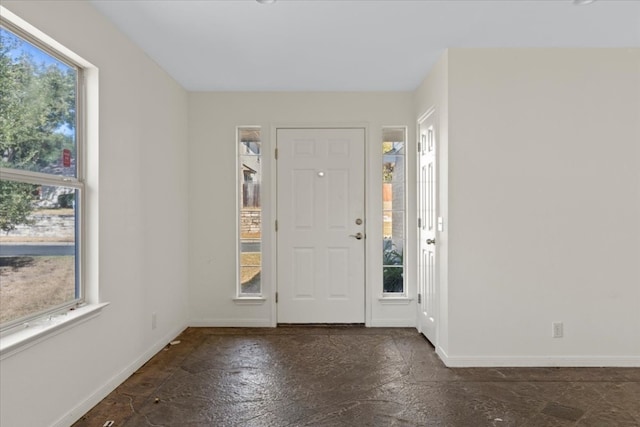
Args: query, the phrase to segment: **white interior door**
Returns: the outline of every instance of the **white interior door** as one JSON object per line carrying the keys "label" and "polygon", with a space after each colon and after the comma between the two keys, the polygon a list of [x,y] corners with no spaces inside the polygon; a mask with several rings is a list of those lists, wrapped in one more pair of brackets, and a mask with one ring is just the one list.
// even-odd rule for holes
{"label": "white interior door", "polygon": [[277,129],[277,136],[277,290],[278,294],[277,315],[279,323],[364,323],[365,290],[364,191],[364,128],[348,129]]}
{"label": "white interior door", "polygon": [[438,300],[438,287],[436,269],[436,255],[437,205],[436,130],[433,113],[419,123],[418,164],[418,204],[419,232],[418,247],[419,253],[418,270],[418,328],[432,344],[436,345],[436,335]]}

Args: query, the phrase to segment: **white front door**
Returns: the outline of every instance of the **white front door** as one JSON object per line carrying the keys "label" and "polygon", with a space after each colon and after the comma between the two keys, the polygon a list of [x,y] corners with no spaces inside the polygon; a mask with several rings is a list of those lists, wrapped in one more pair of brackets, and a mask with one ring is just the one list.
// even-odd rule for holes
{"label": "white front door", "polygon": [[361,127],[340,129],[277,129],[277,290],[278,294],[277,315],[279,323],[365,323],[365,252],[364,155],[365,133]]}
{"label": "white front door", "polygon": [[436,335],[438,300],[438,287],[436,271],[436,260],[437,198],[436,127],[434,114],[429,114],[419,122],[418,143],[418,218],[419,223],[418,244],[419,255],[418,266],[418,292],[419,296],[418,311],[418,328],[435,347],[436,343]]}

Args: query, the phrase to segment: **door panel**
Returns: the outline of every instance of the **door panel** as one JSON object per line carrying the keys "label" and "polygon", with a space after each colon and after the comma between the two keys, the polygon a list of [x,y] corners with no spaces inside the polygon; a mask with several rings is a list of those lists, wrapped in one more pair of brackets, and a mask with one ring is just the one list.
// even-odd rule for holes
{"label": "door panel", "polygon": [[313,248],[302,248],[298,247],[292,249],[292,266],[291,264],[292,273],[293,297],[299,299],[313,299],[315,296],[314,282],[315,272],[315,252]]}
{"label": "door panel", "polygon": [[277,207],[278,211],[277,256],[278,323],[364,323],[364,295],[364,239],[354,238],[357,232],[364,234],[364,225],[357,225],[355,220],[364,218],[364,129],[278,129],[276,145],[278,150],[277,171]]}
{"label": "door panel", "polygon": [[418,305],[418,329],[436,346],[438,296],[438,289],[436,265],[437,253],[436,229],[437,205],[437,167],[436,159],[437,135],[433,113],[419,123],[418,184],[418,207],[419,229],[418,248],[419,252],[418,279],[418,291],[420,298]]}

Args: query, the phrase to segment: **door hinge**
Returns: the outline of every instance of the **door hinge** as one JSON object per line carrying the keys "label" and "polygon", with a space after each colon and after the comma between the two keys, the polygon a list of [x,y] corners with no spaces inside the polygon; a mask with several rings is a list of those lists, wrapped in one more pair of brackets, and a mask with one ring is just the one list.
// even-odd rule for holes
{"label": "door hinge", "polygon": [[421,222],[421,218],[418,218],[417,222],[418,224],[418,228],[421,228],[422,227]]}
{"label": "door hinge", "polygon": [[275,155],[275,160],[278,160],[278,148],[275,148],[274,157]]}
{"label": "door hinge", "polygon": [[418,142],[417,145],[417,150],[419,154],[421,151],[421,142]]}
{"label": "door hinge", "polygon": [[419,305],[421,302],[421,294],[418,294],[417,297],[417,301]]}
{"label": "door hinge", "polygon": [[278,232],[278,220],[275,220],[275,231]]}
{"label": "door hinge", "polygon": [[278,303],[278,292],[276,292],[275,295],[275,303]]}

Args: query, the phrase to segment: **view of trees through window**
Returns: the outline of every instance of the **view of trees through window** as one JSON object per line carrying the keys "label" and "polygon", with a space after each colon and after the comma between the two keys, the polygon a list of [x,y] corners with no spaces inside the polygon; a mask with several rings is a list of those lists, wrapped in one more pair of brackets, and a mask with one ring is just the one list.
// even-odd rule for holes
{"label": "view of trees through window", "polygon": [[78,178],[77,101],[78,68],[67,63],[21,37],[18,32],[3,24],[0,30],[0,321],[4,328],[40,313],[74,303],[81,297],[79,278],[78,236],[80,200],[83,185]]}
{"label": "view of trees through window", "polygon": [[238,133],[239,174],[240,204],[240,267],[240,295],[255,294],[261,294],[261,279],[262,253],[261,249],[262,237],[262,219],[261,196],[262,173],[261,156],[261,133],[259,128],[239,128]]}
{"label": "view of trees through window", "polygon": [[405,217],[405,138],[406,133],[404,128],[384,128],[382,148],[383,154],[383,255],[383,293],[404,293],[404,287]]}

